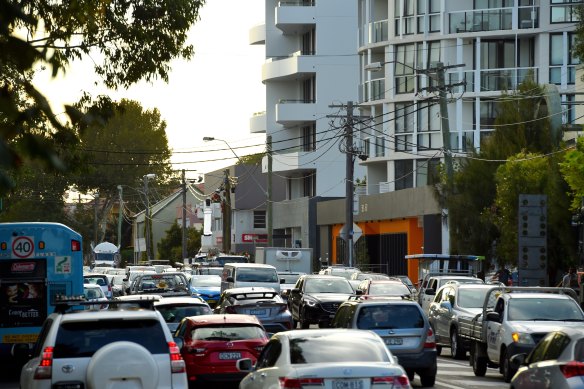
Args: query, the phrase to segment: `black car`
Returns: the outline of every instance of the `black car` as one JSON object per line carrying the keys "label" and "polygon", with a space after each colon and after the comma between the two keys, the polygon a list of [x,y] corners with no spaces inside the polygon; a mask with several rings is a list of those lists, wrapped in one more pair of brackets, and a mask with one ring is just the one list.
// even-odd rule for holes
{"label": "black car", "polygon": [[347,279],[337,276],[322,275],[305,275],[300,277],[295,286],[290,292],[288,299],[288,303],[295,324],[300,323],[301,328],[308,328],[310,324],[317,324],[321,327],[328,327],[338,308],[341,304],[354,294],[353,289]]}
{"label": "black car", "polygon": [[144,274],[138,275],[131,285],[125,292],[130,295],[143,294],[154,294],[162,296],[189,296],[191,295],[186,277],[183,273],[177,272],[165,272],[167,273]]}

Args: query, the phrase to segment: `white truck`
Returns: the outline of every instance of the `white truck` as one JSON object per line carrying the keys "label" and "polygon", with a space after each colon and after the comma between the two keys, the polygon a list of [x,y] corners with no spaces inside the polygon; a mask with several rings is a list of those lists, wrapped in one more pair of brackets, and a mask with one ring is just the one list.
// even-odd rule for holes
{"label": "white truck", "polygon": [[476,376],[484,376],[488,367],[498,368],[503,375],[505,382],[509,382],[515,373],[515,369],[509,360],[512,356],[519,353],[529,353],[534,347],[546,334],[559,326],[582,326],[584,322],[584,313],[577,302],[575,292],[568,288],[536,287],[516,287],[494,286],[485,296],[482,312],[472,318],[459,318],[459,336],[470,341],[470,357],[469,362]]}
{"label": "white truck", "polygon": [[278,272],[293,273],[302,273],[311,274],[313,271],[313,252],[312,248],[293,248],[271,247],[257,247],[255,254],[255,263],[266,264],[274,266]]}

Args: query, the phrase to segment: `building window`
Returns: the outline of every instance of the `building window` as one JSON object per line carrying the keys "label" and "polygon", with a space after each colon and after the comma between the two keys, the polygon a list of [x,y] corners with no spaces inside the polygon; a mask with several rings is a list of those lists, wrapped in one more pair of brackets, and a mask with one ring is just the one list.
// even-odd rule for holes
{"label": "building window", "polygon": [[310,173],[306,173],[303,177],[303,196],[306,197],[311,197],[315,196],[316,182],[316,175],[315,171]]}
{"label": "building window", "polygon": [[415,54],[416,52],[414,44],[408,44],[406,45],[400,45],[396,46],[395,78],[395,83],[396,93],[413,93],[415,89]]}
{"label": "building window", "polygon": [[253,227],[256,229],[262,229],[266,228],[266,211],[264,210],[254,210],[253,213]]}
{"label": "building window", "polygon": [[394,160],[395,182],[395,190],[399,190],[413,187],[413,160]]}
{"label": "building window", "polygon": [[498,109],[496,102],[487,100],[480,101],[480,130],[493,130],[494,126],[496,120]]}
{"label": "building window", "polygon": [[[417,7],[418,33],[431,32],[439,32],[441,27],[440,22],[440,0],[417,0]],[[427,27],[426,24],[426,19],[427,21]]]}
{"label": "building window", "polygon": [[308,152],[317,150],[316,149],[316,132],[315,123],[312,123],[311,125],[303,127],[303,139],[302,137],[303,145],[303,151]]}
{"label": "building window", "polygon": [[302,86],[303,102],[306,103],[315,103],[316,99],[316,78],[317,77],[313,76],[303,81]]}
{"label": "building window", "polygon": [[551,23],[562,23],[577,22],[578,18],[576,12],[576,8],[581,5],[582,1],[576,0],[552,0],[551,2],[552,4],[550,13]]}
{"label": "building window", "polygon": [[562,115],[562,120],[563,124],[570,126],[575,124],[576,118],[576,109],[575,105],[577,104],[575,100],[575,95],[571,94],[567,94],[563,103],[562,110],[563,114]]}
{"label": "building window", "polygon": [[414,133],[414,115],[415,107],[414,103],[409,102],[407,103],[401,103],[395,104],[395,133]]}
{"label": "building window", "polygon": [[418,128],[418,132],[440,131],[441,127],[440,107],[438,103],[420,102],[418,105],[417,114],[418,122],[417,124]]}
{"label": "building window", "polygon": [[[550,58],[549,77],[551,83],[558,84],[562,84],[562,74],[567,73],[567,84],[575,85],[576,71],[576,65],[579,64],[579,59],[569,53],[572,53],[574,48],[576,35],[571,33],[567,33],[567,37],[562,33],[557,34],[550,34],[550,41],[549,54]],[[568,52],[566,65],[564,62],[564,53]],[[567,39],[567,50],[563,49],[565,48],[564,39]]]}
{"label": "building window", "polygon": [[440,160],[436,158],[425,160],[416,160],[416,186],[419,187],[429,185],[433,185],[439,182],[440,178],[439,172]]}
{"label": "building window", "polygon": [[302,55],[315,55],[316,53],[316,48],[315,50],[316,43],[315,34],[315,30],[314,28],[302,35]]}

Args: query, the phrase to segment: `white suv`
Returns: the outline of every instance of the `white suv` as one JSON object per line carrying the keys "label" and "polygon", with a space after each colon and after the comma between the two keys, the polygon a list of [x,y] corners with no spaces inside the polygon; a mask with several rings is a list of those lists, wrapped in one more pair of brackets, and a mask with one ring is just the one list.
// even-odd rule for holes
{"label": "white suv", "polygon": [[188,388],[185,364],[166,324],[160,313],[152,309],[137,309],[133,310],[79,311],[64,313],[53,313],[46,319],[30,359],[21,370],[20,388],[54,388],[59,387],[104,388],[124,382],[128,387],[155,388]]}

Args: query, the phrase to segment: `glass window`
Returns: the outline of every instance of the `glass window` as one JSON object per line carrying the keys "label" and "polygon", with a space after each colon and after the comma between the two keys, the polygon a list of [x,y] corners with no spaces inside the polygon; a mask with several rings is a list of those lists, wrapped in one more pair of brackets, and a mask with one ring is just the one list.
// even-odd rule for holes
{"label": "glass window", "polygon": [[556,360],[568,345],[570,342],[570,338],[565,334],[561,332],[556,332],[553,337],[550,343],[545,352],[544,356],[544,360]]}
{"label": "glass window", "polygon": [[573,300],[561,299],[554,299],[552,302],[547,299],[511,299],[509,303],[508,320],[512,321],[533,320],[584,320],[581,310]]}
{"label": "glass window", "polygon": [[416,186],[421,187],[419,186],[432,185],[438,183],[440,178],[439,175],[440,160],[436,158],[432,159],[426,160],[416,160]]}
{"label": "glass window", "polygon": [[359,329],[394,329],[417,328],[423,328],[425,324],[423,315],[419,307],[412,304],[385,304],[383,305],[363,306],[359,313]]}
{"label": "glass window", "polygon": [[277,340],[271,340],[267,343],[257,361],[256,368],[257,369],[265,368],[274,366],[280,356],[282,347],[280,342],[276,339]]}
{"label": "glass window", "polygon": [[212,314],[212,310],[207,306],[202,304],[200,305],[191,305],[157,305],[156,310],[160,312],[167,323],[177,323],[181,321],[184,317],[193,316]]}
{"label": "glass window", "polygon": [[275,269],[250,267],[251,268],[239,268],[236,273],[236,281],[251,282],[279,282]]}
{"label": "glass window", "polygon": [[138,320],[120,319],[102,319],[98,321],[78,322],[61,323],[57,335],[54,352],[54,358],[65,358],[90,357],[103,346],[118,341],[128,341],[136,343],[144,347],[153,354],[168,354],[169,350],[164,332],[158,320],[142,319]]}
{"label": "glass window", "polygon": [[399,190],[413,187],[413,160],[394,160],[395,178],[395,190]]}
{"label": "glass window", "polygon": [[264,210],[254,210],[253,212],[254,222],[253,227],[256,228],[266,228],[266,211]]}
{"label": "glass window", "polygon": [[341,362],[388,362],[390,361],[384,344],[377,339],[369,336],[359,336],[353,333],[350,336],[335,334],[300,337],[290,340],[290,359],[292,364],[303,364]]}
{"label": "glass window", "polygon": [[489,289],[459,289],[458,298],[458,305],[463,308],[482,308],[483,306],[486,295]]}
{"label": "glass window", "polygon": [[266,337],[265,331],[260,327],[254,326],[232,325],[226,324],[228,325],[210,326],[196,328],[192,331],[191,336],[193,340],[221,340],[232,341],[250,339],[265,339]]}
{"label": "glass window", "polygon": [[395,104],[395,133],[409,133],[414,132],[414,117],[415,107],[414,103],[402,103],[398,104]]}
{"label": "glass window", "polygon": [[353,290],[350,284],[345,280],[329,278],[325,278],[321,279],[310,279],[306,281],[305,293],[347,293],[352,294]]}
{"label": "glass window", "polygon": [[529,364],[537,362],[542,361],[544,357],[546,348],[547,348],[553,338],[554,337],[549,334],[541,340],[535,347],[532,351],[529,356],[528,361]]}

